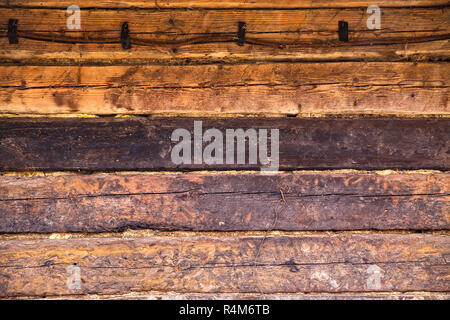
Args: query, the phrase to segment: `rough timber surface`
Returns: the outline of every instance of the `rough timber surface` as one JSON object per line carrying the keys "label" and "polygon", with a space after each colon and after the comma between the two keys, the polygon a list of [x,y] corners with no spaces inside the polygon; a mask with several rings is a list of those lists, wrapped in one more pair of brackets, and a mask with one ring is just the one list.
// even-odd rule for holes
{"label": "rough timber surface", "polygon": [[149,65],[123,66],[0,66],[0,112],[36,114],[71,114],[75,113],[102,114],[144,114],[167,113],[189,115],[206,113],[217,114],[252,114],[265,115],[270,114],[295,115],[325,113],[339,113],[378,114],[401,113],[410,115],[433,114],[449,114],[449,93],[450,63],[374,62],[334,62],[330,63],[276,63],[227,65],[223,64],[171,66]]}
{"label": "rough timber surface", "polygon": [[[261,169],[261,163],[250,164],[248,158],[249,147],[246,147],[246,159],[244,164],[238,164],[236,158],[233,164],[227,164],[224,159],[222,164],[175,164],[172,160],[172,149],[179,141],[171,141],[172,132],[181,127],[191,132],[192,147],[194,121],[202,121],[203,132],[210,128],[216,128],[222,132],[224,144],[224,156],[226,149],[225,142],[227,129],[268,129],[267,134],[269,142],[271,138],[271,129],[279,130],[279,170],[312,169],[429,169],[448,170],[450,163],[448,155],[450,139],[450,119],[316,119],[276,118],[269,119],[257,118],[107,118],[4,118],[0,123],[0,170],[7,171],[22,170],[81,170],[100,171],[123,170],[210,170]],[[203,147],[209,144],[203,140]],[[268,142],[268,150],[273,147]]]}
{"label": "rough timber surface", "polygon": [[234,236],[158,237],[127,239],[112,238],[53,240],[0,240],[0,297],[27,296],[57,296],[75,294],[119,294],[144,291],[172,291],[182,293],[249,293],[338,292],[432,291],[447,291],[449,287],[449,266],[450,240],[448,235],[406,234],[345,234],[341,235],[271,236]]}
{"label": "rough timber surface", "polygon": [[[0,32],[6,34],[9,19],[18,19],[19,43],[10,45],[6,36],[0,38],[0,60],[4,62],[26,64],[31,63],[44,64],[67,63],[77,65],[85,63],[115,63],[152,61],[158,63],[185,63],[191,61],[207,62],[216,61],[276,60],[317,61],[373,60],[378,61],[417,60],[448,60],[450,30],[448,6],[382,8],[382,28],[378,30],[368,30],[366,23],[368,17],[367,8],[316,8],[305,10],[253,9],[206,10],[202,9],[186,10],[107,10],[99,8],[88,8],[81,11],[82,28],[76,31],[68,30],[66,24],[67,16],[66,9],[32,8],[0,8]],[[239,47],[236,42],[238,21],[246,22],[246,38],[273,42],[273,44],[249,43]],[[123,51],[120,41],[121,24],[126,21],[129,25],[132,48]],[[349,25],[349,42],[339,42],[338,37],[338,21],[346,21]],[[168,45],[166,41],[184,41],[201,36],[211,36],[211,43],[197,43]],[[165,43],[144,45],[139,40],[159,40]],[[72,43],[79,40],[83,43]]]}
{"label": "rough timber surface", "polygon": [[304,173],[263,174],[251,173],[139,174],[100,174],[88,175],[76,174],[40,176],[0,176],[0,232],[16,233],[61,232],[105,232],[136,229],[212,231],[281,230],[289,231],[306,230],[437,230],[450,229],[450,174],[444,173]]}

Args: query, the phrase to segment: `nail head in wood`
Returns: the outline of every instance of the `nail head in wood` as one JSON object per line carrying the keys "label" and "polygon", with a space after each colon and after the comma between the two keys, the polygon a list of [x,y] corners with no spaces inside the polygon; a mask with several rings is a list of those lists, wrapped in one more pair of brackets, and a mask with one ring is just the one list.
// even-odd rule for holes
{"label": "nail head in wood", "polygon": [[245,42],[246,27],[246,23],[244,22],[238,22],[238,38],[237,43],[239,46],[243,46]]}
{"label": "nail head in wood", "polygon": [[7,33],[9,41],[9,44],[18,44],[18,37],[17,30],[18,20],[16,19],[9,19],[8,24],[8,33]]}
{"label": "nail head in wood", "polygon": [[121,35],[121,44],[123,49],[130,49],[131,47],[131,42],[129,32],[128,24],[129,23],[125,22],[122,24]]}
{"label": "nail head in wood", "polygon": [[348,42],[348,22],[344,21],[340,21],[339,20],[338,25],[339,41]]}

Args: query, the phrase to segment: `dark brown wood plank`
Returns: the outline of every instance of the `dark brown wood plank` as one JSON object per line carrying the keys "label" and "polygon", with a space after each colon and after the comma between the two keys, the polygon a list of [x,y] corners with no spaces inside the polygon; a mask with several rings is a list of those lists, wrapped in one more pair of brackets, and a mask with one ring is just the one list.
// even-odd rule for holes
{"label": "dark brown wood plank", "polygon": [[[250,164],[248,156],[249,147],[245,149],[245,163],[237,164],[236,156],[234,163],[212,164],[193,164],[193,151],[191,157],[191,164],[175,164],[172,160],[172,155],[178,155],[179,151],[172,151],[179,140],[171,141],[172,132],[180,127],[192,133],[195,121],[201,121],[203,131],[212,128],[217,128],[223,136],[224,158],[226,153],[226,129],[265,129],[269,129],[265,135],[263,130],[259,136],[268,136],[268,141],[273,140],[267,147],[269,153],[276,140],[271,133],[272,129],[279,130],[279,168],[283,170],[302,169],[434,169],[448,170],[450,166],[449,152],[450,134],[450,119],[348,119],[244,118],[153,118],[138,117],[134,118],[4,118],[0,123],[0,170],[164,170],[183,169],[187,170],[202,169],[261,169],[261,156],[255,164]],[[209,143],[203,141],[204,147]],[[274,167],[276,155],[274,152]]]}
{"label": "dark brown wood plank", "polygon": [[189,116],[200,113],[217,114],[264,114],[290,115],[315,113],[416,114],[450,114],[449,96],[450,63],[374,62],[340,62],[336,63],[275,63],[224,65],[224,64],[169,66],[0,66],[0,112],[11,113],[43,113],[47,114],[76,113],[102,114],[121,113],[129,114],[160,113],[185,114]]}
{"label": "dark brown wood plank", "polygon": [[448,259],[450,252],[450,239],[449,235],[407,234],[339,234],[335,235],[273,236],[188,236],[123,239],[117,238],[99,238],[56,240],[0,240],[0,297],[23,296],[52,296],[76,294],[118,294],[153,290],[166,292],[231,293],[356,292],[447,291],[450,284]]}
{"label": "dark brown wood plank", "polygon": [[267,175],[242,173],[206,174],[202,173],[184,174],[115,174],[36,176],[0,176],[0,232],[18,233],[37,232],[101,232],[131,229],[182,230],[209,231],[284,230],[288,231],[305,230],[411,229],[415,230],[450,229],[450,173],[301,173]]}

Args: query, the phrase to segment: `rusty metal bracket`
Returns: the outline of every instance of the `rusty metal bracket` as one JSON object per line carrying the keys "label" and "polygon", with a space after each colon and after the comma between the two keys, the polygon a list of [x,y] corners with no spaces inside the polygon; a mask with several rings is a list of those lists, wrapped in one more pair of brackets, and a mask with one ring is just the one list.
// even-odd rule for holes
{"label": "rusty metal bracket", "polygon": [[346,42],[348,42],[349,39],[348,34],[348,22],[344,21],[340,21],[339,20],[338,25],[339,41]]}
{"label": "rusty metal bracket", "polygon": [[129,33],[128,23],[126,22],[125,21],[122,25],[121,32],[121,44],[123,49],[130,49],[131,47],[131,41]]}
{"label": "rusty metal bracket", "polygon": [[8,30],[7,34],[9,42],[9,44],[18,44],[18,37],[17,30],[18,20],[16,19],[9,19],[8,24]]}
{"label": "rusty metal bracket", "polygon": [[239,46],[243,46],[245,42],[246,27],[246,23],[244,22],[238,22],[238,32],[237,37],[238,35],[237,43]]}

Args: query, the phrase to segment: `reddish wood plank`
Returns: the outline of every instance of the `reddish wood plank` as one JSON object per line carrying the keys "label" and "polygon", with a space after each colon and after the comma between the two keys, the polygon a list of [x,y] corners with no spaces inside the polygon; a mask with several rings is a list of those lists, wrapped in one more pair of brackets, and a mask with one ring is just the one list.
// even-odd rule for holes
{"label": "reddish wood plank", "polygon": [[[345,230],[368,229],[450,229],[450,174],[444,173],[415,174],[405,173],[384,175],[369,173],[285,173],[274,175],[246,174],[136,174],[67,175],[38,177],[0,176],[0,232],[100,232],[147,228],[163,230],[229,231],[234,230]],[[283,193],[283,203],[280,188]]]}

